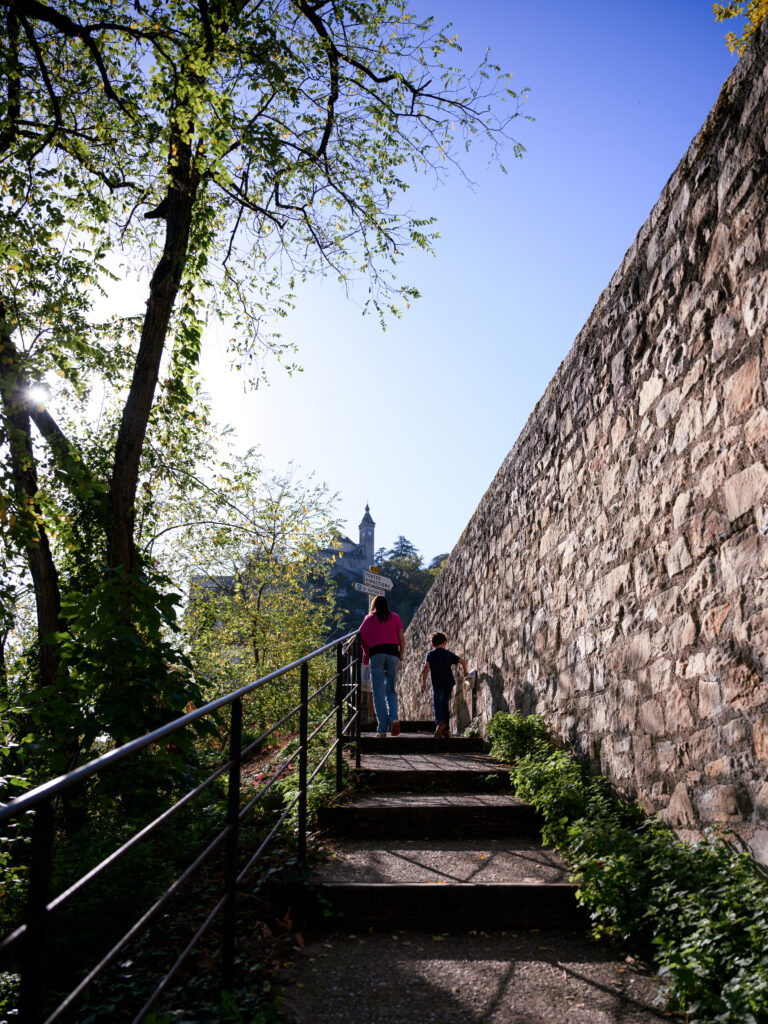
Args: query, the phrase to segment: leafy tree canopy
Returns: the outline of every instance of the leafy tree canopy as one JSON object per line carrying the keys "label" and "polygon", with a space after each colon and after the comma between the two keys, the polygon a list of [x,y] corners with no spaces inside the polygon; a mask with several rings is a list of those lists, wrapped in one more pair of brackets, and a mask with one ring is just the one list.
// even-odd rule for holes
{"label": "leafy tree canopy", "polygon": [[[434,236],[431,219],[402,212],[397,203],[415,169],[442,176],[465,146],[482,136],[495,156],[520,110],[508,77],[487,59],[469,75],[449,63],[460,48],[456,37],[413,15],[405,0],[58,0],[0,0],[0,305],[0,517],[5,558],[35,595],[38,661],[30,678],[39,692],[39,706],[70,709],[71,764],[81,750],[76,713],[109,666],[111,695],[141,679],[143,699],[105,700],[105,718],[142,709],[146,725],[195,696],[187,667],[167,637],[177,627],[169,583],[141,535],[159,506],[156,493],[169,465],[193,462],[201,416],[197,366],[205,325],[214,317],[228,323],[234,360],[259,378],[263,348],[285,351],[275,327],[302,276],[328,273],[345,284],[357,275],[368,277],[372,310],[397,314],[416,291],[395,281],[393,271],[405,247],[430,247]],[[137,308],[121,317],[100,313],[119,266],[130,268],[146,291]],[[94,423],[94,399],[103,394],[106,414]],[[122,654],[142,650],[141,663]],[[7,609],[14,590],[2,592]]]}
{"label": "leafy tree canopy", "polygon": [[734,32],[727,33],[726,41],[731,52],[738,52],[739,56],[743,56],[747,45],[768,12],[768,0],[748,0],[746,5],[735,0],[727,0],[725,4],[714,3],[713,8],[716,21],[724,21],[744,15],[746,20],[742,33],[738,35]]}

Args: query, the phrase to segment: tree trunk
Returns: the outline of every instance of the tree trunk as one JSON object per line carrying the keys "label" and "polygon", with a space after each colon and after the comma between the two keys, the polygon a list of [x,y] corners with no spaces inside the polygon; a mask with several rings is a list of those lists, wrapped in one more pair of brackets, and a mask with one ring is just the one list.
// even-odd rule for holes
{"label": "tree trunk", "polygon": [[142,449],[153,402],[173,307],[179,288],[188,250],[192,214],[199,183],[199,176],[193,165],[191,145],[178,139],[172,140],[171,149],[176,155],[176,162],[171,169],[172,180],[166,198],[161,205],[166,219],[166,234],[163,254],[152,277],[139,348],[130,389],[123,411],[116,444],[110,490],[110,521],[108,541],[108,565],[130,572],[137,566],[134,536],[136,494]]}
{"label": "tree trunk", "polygon": [[[37,500],[38,488],[37,470],[31,438],[31,423],[27,408],[26,385],[19,371],[19,356],[5,324],[0,337],[0,362],[9,368],[0,381],[0,399],[7,428],[12,473],[20,527],[23,532],[22,540],[34,587],[37,610],[40,680],[40,686],[56,686],[59,661],[58,645],[44,642],[46,636],[61,630],[60,614],[61,610],[59,581]],[[4,321],[3,311],[0,304],[0,317]]]}

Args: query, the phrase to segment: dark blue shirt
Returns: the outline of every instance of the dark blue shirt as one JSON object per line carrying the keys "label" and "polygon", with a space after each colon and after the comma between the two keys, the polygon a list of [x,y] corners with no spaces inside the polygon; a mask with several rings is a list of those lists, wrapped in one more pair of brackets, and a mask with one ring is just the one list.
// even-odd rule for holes
{"label": "dark blue shirt", "polygon": [[426,655],[424,663],[429,665],[433,687],[442,688],[451,688],[454,683],[454,678],[451,670],[453,665],[460,662],[459,656],[443,647],[431,649]]}

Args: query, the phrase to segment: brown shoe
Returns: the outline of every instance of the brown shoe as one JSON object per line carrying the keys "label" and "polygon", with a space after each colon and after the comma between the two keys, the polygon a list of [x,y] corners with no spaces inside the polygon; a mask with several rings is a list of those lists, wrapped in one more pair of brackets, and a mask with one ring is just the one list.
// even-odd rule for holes
{"label": "brown shoe", "polygon": [[436,739],[437,738],[445,738],[448,734],[448,725],[444,722],[439,722],[434,735]]}
{"label": "brown shoe", "polygon": [[397,737],[400,733],[400,726],[399,721],[395,720],[391,724],[390,732],[393,737]]}

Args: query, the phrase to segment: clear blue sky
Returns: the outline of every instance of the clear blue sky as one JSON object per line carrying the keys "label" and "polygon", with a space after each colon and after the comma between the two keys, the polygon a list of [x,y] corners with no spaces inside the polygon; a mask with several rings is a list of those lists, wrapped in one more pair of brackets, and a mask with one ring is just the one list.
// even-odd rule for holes
{"label": "clear blue sky", "polygon": [[711,3],[701,0],[646,0],[642,3],[521,2],[514,0],[415,0],[416,11],[452,22],[464,49],[463,66],[474,66],[488,45],[501,67],[514,72],[516,87],[531,87],[527,109],[536,123],[519,122],[518,136],[528,149],[522,161],[507,154],[508,175],[489,167],[479,151],[468,166],[477,188],[469,189],[457,173],[436,190],[424,178],[410,192],[414,207],[437,216],[440,235],[435,258],[415,253],[401,266],[401,278],[419,287],[423,297],[384,333],[359,311],[363,296],[349,300],[331,281],[304,286],[282,333],[297,343],[304,373],[290,377],[277,364],[270,367],[270,386],[245,396],[236,376],[224,377],[215,341],[205,365],[218,419],[234,424],[243,446],[259,445],[269,466],[281,471],[292,460],[340,493],[339,510],[354,540],[366,501],[376,522],[376,545],[388,547],[402,533],[429,559],[453,547],[493,477],[708,112],[735,63],[724,42],[726,27],[714,22]]}

